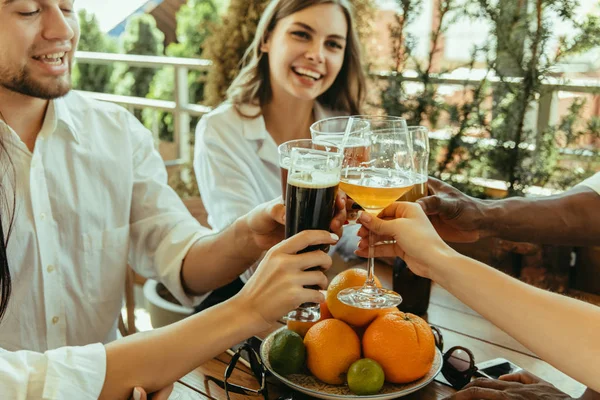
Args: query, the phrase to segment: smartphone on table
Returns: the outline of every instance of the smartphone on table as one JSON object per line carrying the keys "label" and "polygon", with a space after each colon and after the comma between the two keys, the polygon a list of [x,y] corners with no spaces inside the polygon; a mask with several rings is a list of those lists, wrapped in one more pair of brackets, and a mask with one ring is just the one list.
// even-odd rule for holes
{"label": "smartphone on table", "polygon": [[496,358],[488,361],[477,363],[476,366],[478,370],[475,375],[491,379],[498,379],[500,376],[520,371],[522,368],[508,360],[503,358]]}

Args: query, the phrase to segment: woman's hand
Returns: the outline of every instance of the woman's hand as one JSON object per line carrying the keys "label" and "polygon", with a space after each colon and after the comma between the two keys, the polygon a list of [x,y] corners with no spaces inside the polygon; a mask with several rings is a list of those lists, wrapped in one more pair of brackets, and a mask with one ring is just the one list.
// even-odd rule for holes
{"label": "woman's hand", "polygon": [[[309,246],[320,245],[333,245],[339,240],[338,236],[325,231],[304,231],[277,244],[268,251],[254,274],[237,296],[241,299],[240,303],[247,307],[247,312],[258,312],[263,320],[269,324],[273,323],[283,316],[303,303],[308,302],[321,303],[324,299],[324,295],[317,290],[305,288],[304,286],[315,285],[326,290],[328,281],[323,271],[331,266],[332,260],[327,254],[319,250],[297,254]],[[317,270],[306,271],[314,266]]]}
{"label": "woman's hand", "polygon": [[431,266],[434,265],[437,257],[451,250],[438,235],[420,206],[414,203],[402,202],[396,202],[389,206],[376,217],[363,211],[357,222],[363,225],[357,234],[361,237],[356,254],[362,257],[368,257],[368,236],[370,231],[375,235],[373,243],[381,243],[374,246],[374,257],[402,257],[413,272],[420,276],[432,278]]}
{"label": "woman's hand", "polygon": [[[253,239],[253,241],[259,250],[265,251],[283,240],[285,236],[285,220],[286,210],[281,196],[271,201],[258,206],[244,217]],[[336,213],[330,225],[330,229],[337,237],[341,237],[343,230],[343,226],[347,218],[346,213],[346,194],[339,190],[335,203]]]}

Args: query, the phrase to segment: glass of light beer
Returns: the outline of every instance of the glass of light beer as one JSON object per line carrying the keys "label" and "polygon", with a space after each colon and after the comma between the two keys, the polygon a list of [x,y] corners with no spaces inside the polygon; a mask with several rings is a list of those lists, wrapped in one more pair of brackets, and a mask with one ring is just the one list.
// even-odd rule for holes
{"label": "glass of light beer", "polygon": [[[348,125],[351,117],[345,116],[343,117],[334,117],[320,120],[311,125],[310,129],[312,140],[318,143],[328,142],[341,148],[346,131],[350,128],[354,131],[369,130],[369,123],[367,119],[354,119],[352,125]],[[368,148],[360,135],[352,135],[344,145],[343,150],[346,164],[355,166],[364,161],[368,158]],[[355,223],[358,213],[362,208],[358,203],[354,202],[352,210],[348,210],[347,219],[349,223]]]}
{"label": "glass of light beer", "polygon": [[281,174],[281,179],[283,200],[286,201],[286,195],[288,172],[291,159],[291,152],[293,148],[311,149],[322,150],[328,152],[340,152],[339,146],[326,142],[317,143],[310,139],[299,139],[297,140],[288,141],[278,146],[279,163]]}
{"label": "glass of light beer", "polygon": [[[367,212],[377,215],[386,207],[410,191],[414,185],[412,144],[405,120],[399,117],[356,116],[349,119],[342,146],[353,140],[361,140],[367,149],[365,159],[357,164],[344,159],[340,180],[340,188]],[[402,297],[394,291],[376,287],[374,280],[373,235],[369,234],[368,276],[364,286],[345,289],[338,293],[338,299],[347,305],[367,309],[376,309],[393,307],[401,303]],[[352,129],[352,124],[367,120],[369,129]]]}
{"label": "glass of light beer", "polygon": [[423,197],[427,196],[428,190],[427,182],[428,180],[428,164],[430,152],[429,139],[429,131],[426,127],[420,126],[409,126],[408,130],[412,143],[413,149],[414,169],[413,174],[415,178],[415,184],[412,190],[400,198],[399,201],[405,201],[414,202]]}
{"label": "glass of light beer", "polygon": [[[394,263],[393,278],[393,289],[402,296],[403,300],[401,304],[398,308],[402,311],[420,315],[426,314],[428,308],[431,289],[431,280],[417,275],[412,272],[401,258],[397,258]],[[426,127],[420,126],[409,126],[408,130],[412,141],[414,166],[413,176],[415,177],[415,183],[412,190],[398,200],[403,201],[414,202],[423,197],[427,196],[428,192],[427,179],[428,181],[428,164],[430,152],[429,141],[429,131]]]}
{"label": "glass of light beer", "polygon": [[[339,185],[343,156],[341,152],[301,148],[293,148],[290,155],[289,171],[287,176],[285,235],[287,239],[304,230],[328,230],[335,214],[335,202]],[[286,319],[307,322],[319,321],[320,316],[320,308],[318,303],[304,303],[297,309],[289,313]],[[307,247],[299,253],[303,253],[320,250],[326,252],[330,249],[328,245],[316,245]],[[308,287],[317,291],[320,287]]]}

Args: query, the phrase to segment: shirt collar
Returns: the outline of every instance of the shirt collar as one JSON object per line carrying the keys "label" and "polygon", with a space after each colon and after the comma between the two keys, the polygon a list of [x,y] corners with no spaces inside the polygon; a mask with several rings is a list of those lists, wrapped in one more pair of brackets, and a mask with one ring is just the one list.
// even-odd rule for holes
{"label": "shirt collar", "polygon": [[59,122],[66,126],[66,131],[70,133],[75,141],[78,143],[80,142],[80,138],[75,128],[72,118],[66,99],[66,97],[51,100],[47,113],[48,118],[48,113],[53,112],[53,116],[56,122],[57,126]]}

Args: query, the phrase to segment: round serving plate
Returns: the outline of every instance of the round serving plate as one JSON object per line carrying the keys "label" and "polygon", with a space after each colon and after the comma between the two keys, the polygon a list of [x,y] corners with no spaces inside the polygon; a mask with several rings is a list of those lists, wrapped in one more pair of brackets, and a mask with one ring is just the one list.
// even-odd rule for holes
{"label": "round serving plate", "polygon": [[269,362],[268,355],[275,333],[287,327],[282,327],[265,338],[260,349],[260,354],[264,364],[269,371],[282,382],[291,388],[307,395],[327,400],[348,399],[353,399],[386,400],[404,396],[414,392],[424,387],[432,381],[437,374],[441,371],[442,365],[442,356],[439,350],[436,348],[434,361],[430,370],[425,376],[418,380],[405,384],[393,384],[386,382],[378,394],[365,396],[359,396],[352,393],[347,385],[330,385],[322,382],[312,375],[300,374],[293,374],[285,377],[275,372]]}

